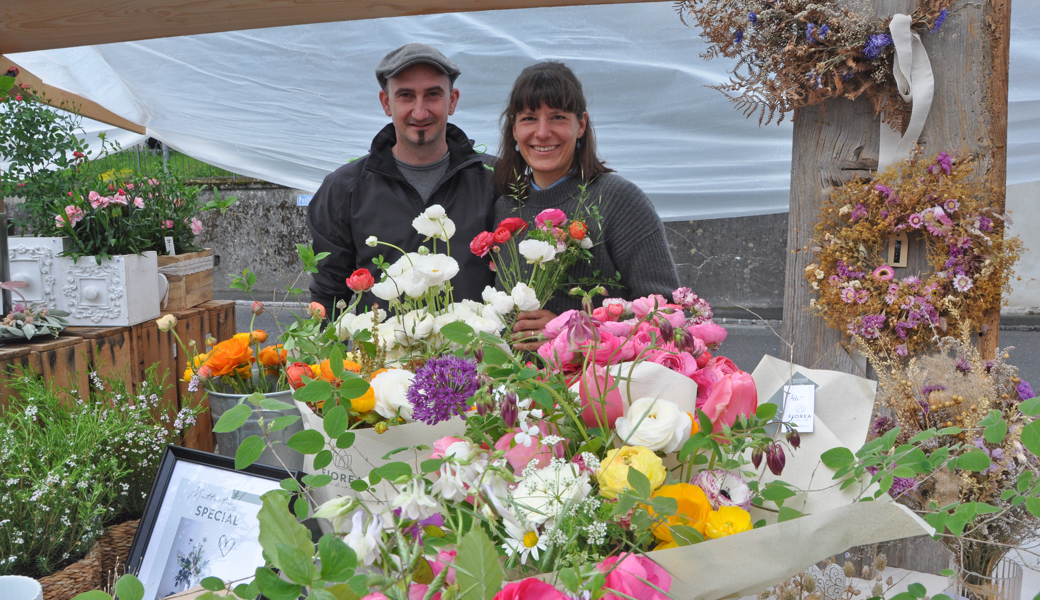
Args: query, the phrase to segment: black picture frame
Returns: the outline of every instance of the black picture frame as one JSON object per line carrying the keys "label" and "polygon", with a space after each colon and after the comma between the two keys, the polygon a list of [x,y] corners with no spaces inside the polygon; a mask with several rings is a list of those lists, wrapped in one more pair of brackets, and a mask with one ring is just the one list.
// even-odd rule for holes
{"label": "black picture frame", "polygon": [[[235,469],[234,458],[174,445],[167,445],[151,487],[145,508],[129,552],[125,572],[137,574],[145,586],[146,598],[150,597],[149,588],[158,588],[159,581],[140,573],[143,562],[157,535],[161,538],[167,529],[177,524],[166,523],[161,532],[155,530],[163,507],[177,499],[169,494],[172,481],[178,465],[187,464],[198,470],[211,470],[219,485],[221,474],[226,479],[245,477],[255,479],[258,486],[270,490],[279,489],[282,481],[290,476],[297,480],[300,490],[304,488],[303,473],[256,463],[244,469]],[[209,573],[220,578],[220,573]],[[166,595],[156,595],[160,600]]]}

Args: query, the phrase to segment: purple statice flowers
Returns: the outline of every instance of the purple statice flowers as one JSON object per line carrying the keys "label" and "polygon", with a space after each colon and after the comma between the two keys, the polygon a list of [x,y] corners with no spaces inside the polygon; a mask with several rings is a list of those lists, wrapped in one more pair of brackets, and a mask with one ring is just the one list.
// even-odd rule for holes
{"label": "purple statice flowers", "polygon": [[953,158],[945,152],[940,152],[936,158],[936,164],[929,166],[928,169],[929,173],[936,174],[941,170],[947,175],[951,174]]}
{"label": "purple statice flowers", "polygon": [[818,26],[814,23],[809,23],[806,32],[806,38],[811,45],[817,41],[823,41],[830,30],[826,24]]}
{"label": "purple statice flowers", "polygon": [[476,365],[473,361],[449,355],[429,359],[427,363],[416,371],[415,377],[407,394],[408,399],[414,408],[413,415],[416,420],[432,425],[450,419],[457,414],[462,416],[467,407],[467,402],[478,390],[480,386]]}
{"label": "purple statice flowers", "polygon": [[893,40],[889,34],[875,34],[870,37],[864,47],[863,53],[866,58],[871,61],[876,60],[887,47],[893,44]]}
{"label": "purple statice flowers", "polygon": [[1029,400],[1036,396],[1029,383],[1023,380],[1018,384],[1017,389],[1018,394],[1021,401]]}
{"label": "purple statice flowers", "polygon": [[943,24],[947,17],[947,9],[942,9],[939,14],[931,30],[932,33],[936,32]]}

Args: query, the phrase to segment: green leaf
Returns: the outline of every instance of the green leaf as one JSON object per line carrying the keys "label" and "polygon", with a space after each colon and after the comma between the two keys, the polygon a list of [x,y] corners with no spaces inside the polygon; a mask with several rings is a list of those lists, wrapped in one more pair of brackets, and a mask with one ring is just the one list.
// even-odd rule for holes
{"label": "green leaf", "polygon": [[239,404],[224,412],[213,427],[213,433],[228,433],[239,429],[248,419],[252,413],[252,409],[247,404]]}
{"label": "green leaf", "polygon": [[247,468],[258,460],[265,448],[265,443],[263,438],[254,435],[248,437],[241,442],[235,456],[235,469],[240,470]]}
{"label": "green leaf", "polygon": [[965,453],[957,458],[957,466],[962,469],[970,471],[979,472],[986,470],[991,466],[991,462],[990,458],[984,451],[978,450],[974,450]]}
{"label": "green leaf", "polygon": [[500,591],[504,574],[494,545],[482,528],[477,527],[464,535],[459,543],[454,564],[456,572],[456,581],[460,588],[457,600],[489,600]]}
{"label": "green leaf", "polygon": [[949,436],[956,435],[964,431],[959,427],[949,427],[941,429],[937,432],[937,435],[942,436]]}
{"label": "green leaf", "polygon": [[951,569],[944,569],[939,572],[939,575],[947,577],[951,577],[957,574],[956,573],[955,571]]}
{"label": "green leaf", "polygon": [[409,476],[413,473],[411,466],[404,462],[396,461],[387,463],[370,471],[389,481],[394,481],[400,477]]}
{"label": "green leaf", "polygon": [[627,476],[628,487],[642,500],[649,500],[652,492],[652,487],[646,475],[634,468],[629,468]]}
{"label": "green leaf", "polygon": [[368,578],[364,575],[356,575],[348,581],[349,588],[354,591],[359,597],[368,594],[368,584],[367,586]]}
{"label": "green leaf", "polygon": [[787,507],[780,507],[778,517],[778,522],[782,522],[795,519],[803,516],[803,513],[794,509]]}
{"label": "green leaf", "polygon": [[314,589],[310,589],[309,593],[308,600],[338,600],[337,596],[332,592],[322,588],[318,588]]}
{"label": "green leaf", "polygon": [[1027,497],[1025,501],[1025,505],[1028,511],[1034,516],[1040,518],[1040,498],[1034,497]]}
{"label": "green leaf", "polygon": [[293,398],[301,402],[315,404],[328,400],[332,395],[333,390],[332,385],[328,382],[320,379],[311,381],[293,393]]}
{"label": "green leaf", "polygon": [[908,592],[917,598],[924,598],[927,593],[925,586],[919,583],[913,583],[908,586]]}
{"label": "green leaf", "polygon": [[336,439],[346,431],[349,424],[349,417],[345,408],[341,405],[337,405],[325,413],[323,420],[323,427],[326,434],[332,439]]}
{"label": "green leaf", "polygon": [[460,345],[467,345],[474,338],[475,333],[472,327],[460,321],[456,321],[443,326],[440,331],[441,335],[446,339]]}
{"label": "green leaf", "polygon": [[988,443],[996,445],[1002,442],[1007,432],[1007,423],[1001,418],[997,423],[987,426],[984,431],[983,436]]}
{"label": "green leaf", "polygon": [[348,431],[337,437],[336,442],[336,448],[341,449],[346,449],[350,448],[353,444],[355,440],[356,434]]}
{"label": "green leaf", "polygon": [[261,399],[259,404],[261,408],[274,411],[289,410],[296,410],[296,405],[288,403],[266,396]]}
{"label": "green leaf", "polygon": [[566,590],[575,594],[578,592],[580,585],[580,581],[576,573],[573,568],[569,567],[562,569],[558,572],[559,578]]}
{"label": "green leaf", "polygon": [[855,459],[855,457],[849,448],[839,447],[825,451],[821,456],[821,460],[825,466],[833,469],[837,469],[851,465]]}
{"label": "green leaf", "polygon": [[438,471],[441,467],[446,461],[446,459],[430,459],[423,461],[420,464],[421,472],[425,474],[432,473]]}
{"label": "green leaf", "polygon": [[355,399],[360,397],[367,393],[370,387],[369,383],[363,379],[359,378],[348,378],[343,381],[339,389],[340,396],[344,399],[349,400]]}
{"label": "green leaf", "polygon": [[767,403],[759,406],[756,411],[755,415],[759,420],[768,421],[774,418],[778,411],[778,406],[775,404]]}
{"label": "green leaf", "polygon": [[762,491],[760,495],[766,500],[774,503],[780,507],[788,499],[796,495],[795,491],[785,485],[770,482]]}
{"label": "green leaf", "polygon": [[697,432],[690,437],[683,445],[678,454],[678,460],[681,462],[686,461],[690,454],[709,443],[710,438],[702,432]]}
{"label": "green leaf", "polygon": [[1021,431],[1021,443],[1035,456],[1040,456],[1040,419],[1024,426]]}
{"label": "green leaf", "polygon": [[1025,493],[1029,489],[1033,479],[1033,474],[1029,471],[1025,471],[1019,475],[1018,479],[1016,483],[1016,490],[1020,493]]}
{"label": "green leaf", "polygon": [[693,544],[703,542],[704,538],[702,534],[694,528],[687,525],[677,524],[669,527],[671,533],[674,541],[680,546],[684,546]]}
{"label": "green leaf", "polygon": [[282,580],[276,574],[266,567],[258,567],[256,571],[256,581],[259,591],[265,596],[271,600],[297,600],[302,592],[302,586]]}
{"label": "green leaf", "polygon": [[1024,414],[1030,416],[1035,416],[1040,415],[1040,397],[1034,397],[1034,398],[1026,400],[1019,404],[1019,410]]}
{"label": "green leaf", "polygon": [[268,428],[268,432],[275,432],[283,430],[301,419],[300,415],[288,415],[286,416],[278,417],[272,420]]}
{"label": "green leaf", "polygon": [[935,428],[931,428],[926,430],[919,433],[910,440],[908,444],[917,444],[924,441],[931,439],[937,435]]}
{"label": "green leaf", "polygon": [[123,575],[116,582],[114,589],[116,596],[119,600],[142,600],[145,592],[143,584],[138,578],[132,575]]}
{"label": "green leaf", "polygon": [[712,424],[710,418],[700,409],[696,409],[696,416],[698,423],[700,427],[700,431],[706,434],[712,433]]}
{"label": "green leaf", "polygon": [[344,370],[344,353],[339,344],[335,344],[329,354],[328,359],[330,368],[334,377],[336,378],[340,378]]}
{"label": "green leaf", "polygon": [[299,548],[281,543],[277,544],[279,562],[281,566],[282,573],[288,577],[293,582],[306,586],[310,586],[316,575],[316,570],[311,556],[304,552]]}
{"label": "green leaf", "polygon": [[313,430],[304,430],[294,434],[286,443],[287,446],[303,454],[316,454],[324,448],[325,444],[325,438],[320,432]]}
{"label": "green leaf", "polygon": [[318,475],[309,474],[302,477],[302,482],[309,487],[314,488],[318,488],[323,487],[332,482],[332,477],[329,475],[320,474]]}
{"label": "green leaf", "polygon": [[75,595],[72,600],[112,600],[112,596],[102,591],[94,590]]}
{"label": "green leaf", "polygon": [[350,481],[350,486],[353,490],[358,492],[362,492],[366,491],[369,487],[368,483],[362,479],[357,479]]}
{"label": "green leaf", "polygon": [[298,521],[302,521],[308,518],[310,510],[309,504],[305,497],[301,496],[297,496],[293,502],[293,512],[297,518]]}
{"label": "green leaf", "polygon": [[199,583],[204,589],[215,592],[225,590],[225,583],[218,577],[206,577]]}
{"label": "green leaf", "polygon": [[[313,552],[313,544],[309,530],[290,513],[286,496],[276,491],[270,491],[261,496],[262,506],[257,515],[259,523],[259,533],[258,538],[265,553],[268,557],[278,557],[278,543],[297,548],[304,552]],[[280,562],[273,560],[275,568],[281,568]]]}
{"label": "green leaf", "polygon": [[291,492],[296,492],[300,490],[299,482],[295,478],[289,477],[290,478],[283,479],[280,483],[280,487],[285,490]]}
{"label": "green leaf", "polygon": [[[325,588],[325,590],[332,594],[336,600],[359,600],[362,596],[353,590],[346,584],[339,583]],[[367,595],[367,590],[365,590],[365,594]]]}
{"label": "green leaf", "polygon": [[314,457],[313,466],[316,469],[322,469],[328,466],[332,462],[333,456],[331,451],[327,449],[323,449]]}
{"label": "green leaf", "polygon": [[259,594],[259,590],[254,580],[248,584],[240,584],[234,588],[234,594],[244,600],[255,600]]}
{"label": "green leaf", "polygon": [[674,498],[670,498],[662,495],[661,497],[653,498],[650,503],[657,515],[666,516],[670,516],[675,515],[678,509],[677,502]]}
{"label": "green leaf", "polygon": [[484,354],[483,363],[490,365],[498,366],[503,365],[510,361],[509,355],[495,345],[485,344],[484,347]]}
{"label": "green leaf", "polygon": [[908,592],[903,592],[893,596],[891,600],[916,600],[916,596]]}

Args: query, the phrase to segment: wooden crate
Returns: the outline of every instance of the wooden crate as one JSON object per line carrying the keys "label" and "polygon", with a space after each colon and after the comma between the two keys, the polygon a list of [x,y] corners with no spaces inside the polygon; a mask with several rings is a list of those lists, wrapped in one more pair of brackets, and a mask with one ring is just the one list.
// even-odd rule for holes
{"label": "wooden crate", "polygon": [[[200,252],[190,253],[174,256],[162,255],[158,256],[158,264],[160,272],[165,276],[169,284],[167,301],[162,308],[164,312],[174,312],[188,309],[213,299],[213,284],[212,249],[206,249]],[[203,261],[210,260],[209,266],[200,271],[188,273],[183,272],[190,261]]]}
{"label": "wooden crate", "polygon": [[[0,369],[3,373],[0,378],[4,380],[17,376],[18,367],[31,367],[33,371],[41,375],[46,382],[55,388],[73,391],[84,397],[89,394],[88,342],[82,338],[73,336],[65,336],[54,338],[48,336],[37,342],[22,343],[0,349]],[[67,402],[75,402],[75,396],[66,392],[63,396]],[[11,392],[6,392],[2,397],[4,405]]]}
{"label": "wooden crate", "polygon": [[237,333],[236,304],[234,300],[212,300],[197,306],[208,311],[204,323],[204,333],[220,341],[229,339]]}
{"label": "wooden crate", "polygon": [[21,376],[22,370],[29,369],[35,372],[40,372],[39,354],[34,354],[27,343],[19,343],[0,346],[0,415],[6,408],[13,391],[8,382]]}
{"label": "wooden crate", "polygon": [[149,321],[131,327],[131,350],[129,375],[134,385],[134,393],[142,393],[141,384],[145,380],[147,370],[156,364],[157,379],[170,386],[163,395],[161,406],[169,414],[175,414],[179,408],[177,378],[175,356],[173,351],[175,340],[172,334],[160,332],[155,321]]}
{"label": "wooden crate", "polygon": [[[188,348],[188,353],[179,347],[175,347],[175,363],[178,380],[188,367],[188,361],[191,355],[190,343],[194,340],[197,351],[201,352],[205,351],[205,339],[209,322],[209,312],[207,308],[198,307],[193,309],[171,313],[178,318],[175,330],[180,339]],[[206,409],[203,413],[199,414],[195,426],[184,435],[184,446],[191,448],[212,452],[215,446],[212,431],[212,422],[208,411],[209,407],[208,399],[202,391],[192,392],[188,390],[188,382],[177,380],[178,400],[180,408],[192,407]]]}
{"label": "wooden crate", "polygon": [[88,341],[88,362],[91,372],[104,379],[114,378],[126,382],[131,390],[136,391],[139,381],[132,367],[133,350],[132,345],[132,329],[128,327],[71,327],[64,330],[68,334],[83,338]]}

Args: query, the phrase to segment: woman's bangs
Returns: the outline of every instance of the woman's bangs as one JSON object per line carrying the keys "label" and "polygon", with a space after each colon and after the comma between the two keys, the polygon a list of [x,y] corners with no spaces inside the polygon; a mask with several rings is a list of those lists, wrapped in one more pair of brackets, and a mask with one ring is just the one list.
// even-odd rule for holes
{"label": "woman's bangs", "polygon": [[548,73],[537,73],[518,85],[513,96],[510,111],[514,115],[526,110],[536,111],[543,106],[576,114],[584,112],[580,105],[580,100],[568,89],[570,86],[558,76]]}

